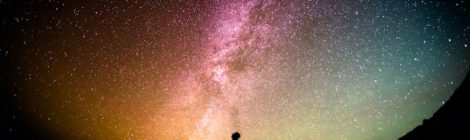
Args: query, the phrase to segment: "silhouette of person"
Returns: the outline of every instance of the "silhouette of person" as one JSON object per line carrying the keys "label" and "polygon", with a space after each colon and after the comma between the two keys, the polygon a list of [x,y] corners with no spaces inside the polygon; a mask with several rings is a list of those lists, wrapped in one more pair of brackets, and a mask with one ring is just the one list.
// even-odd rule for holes
{"label": "silhouette of person", "polygon": [[232,140],[237,140],[241,137],[240,133],[236,132],[234,133],[233,133],[231,137],[232,137]]}

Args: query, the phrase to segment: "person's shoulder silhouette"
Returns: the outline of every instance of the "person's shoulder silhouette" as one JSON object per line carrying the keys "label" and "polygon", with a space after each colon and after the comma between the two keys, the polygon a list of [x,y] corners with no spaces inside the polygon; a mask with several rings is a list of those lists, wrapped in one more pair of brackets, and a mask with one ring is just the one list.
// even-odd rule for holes
{"label": "person's shoulder silhouette", "polygon": [[240,133],[236,132],[232,134],[232,140],[237,140],[241,137]]}

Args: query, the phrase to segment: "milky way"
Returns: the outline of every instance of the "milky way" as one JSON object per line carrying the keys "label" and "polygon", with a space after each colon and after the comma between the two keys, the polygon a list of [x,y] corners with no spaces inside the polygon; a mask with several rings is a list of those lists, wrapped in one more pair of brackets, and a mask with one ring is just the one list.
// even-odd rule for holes
{"label": "milky way", "polygon": [[[15,110],[5,115],[6,121],[27,120],[27,124],[36,126],[46,134],[61,139],[199,139],[212,140],[229,139],[232,132],[240,132],[243,139],[397,139],[431,116],[450,96],[469,70],[469,12],[464,1],[336,1],[229,0],[213,1],[96,1],[64,2],[51,0],[25,3],[0,1],[2,12],[8,14],[2,17],[1,79],[6,91],[2,98],[7,99],[9,104],[4,105],[4,110]],[[7,129],[0,130],[10,135],[18,135],[22,130],[12,124],[7,124]]]}

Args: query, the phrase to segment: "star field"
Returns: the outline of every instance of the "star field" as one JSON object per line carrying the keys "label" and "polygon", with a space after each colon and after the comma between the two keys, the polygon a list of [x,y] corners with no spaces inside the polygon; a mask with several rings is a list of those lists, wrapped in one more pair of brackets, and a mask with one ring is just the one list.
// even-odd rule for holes
{"label": "star field", "polygon": [[232,132],[240,132],[242,139],[310,139],[323,140],[338,139],[389,140],[399,138],[428,118],[451,96],[469,70],[469,34],[468,1],[369,1],[365,0],[351,1],[316,0],[300,1],[266,0],[160,1],[131,0],[119,1],[60,1],[56,0],[24,2],[0,0],[1,18],[1,46],[0,53],[3,90],[1,97],[7,102],[2,109],[15,112],[2,114],[2,120],[6,127],[0,131],[8,135],[17,135],[21,132],[19,127],[4,122],[23,120],[48,134],[60,139],[203,139],[210,140],[229,139]]}

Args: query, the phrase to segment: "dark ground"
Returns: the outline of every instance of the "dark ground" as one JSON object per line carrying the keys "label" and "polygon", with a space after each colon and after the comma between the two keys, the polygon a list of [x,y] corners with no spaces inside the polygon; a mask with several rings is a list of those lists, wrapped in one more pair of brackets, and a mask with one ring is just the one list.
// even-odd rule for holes
{"label": "dark ground", "polygon": [[458,89],[454,93],[446,103],[429,119],[424,120],[422,125],[418,126],[413,130],[404,136],[399,139],[401,140],[430,140],[434,139],[451,140],[470,140],[470,94],[467,92],[470,91],[470,78],[467,76]]}

